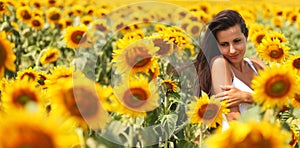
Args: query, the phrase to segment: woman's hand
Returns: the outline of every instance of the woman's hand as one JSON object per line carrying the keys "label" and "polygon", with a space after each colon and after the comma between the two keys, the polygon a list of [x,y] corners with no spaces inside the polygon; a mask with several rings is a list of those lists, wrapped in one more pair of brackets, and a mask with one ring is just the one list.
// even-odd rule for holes
{"label": "woman's hand", "polygon": [[253,101],[251,93],[243,91],[231,85],[223,85],[219,87],[224,91],[215,95],[215,98],[220,100],[222,101],[227,100],[228,108],[235,107],[239,105],[241,103],[253,103]]}

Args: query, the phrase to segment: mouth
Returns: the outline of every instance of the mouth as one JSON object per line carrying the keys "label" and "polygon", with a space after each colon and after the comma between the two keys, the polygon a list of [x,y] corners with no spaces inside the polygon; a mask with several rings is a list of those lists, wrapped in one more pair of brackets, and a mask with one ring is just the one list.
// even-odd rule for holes
{"label": "mouth", "polygon": [[233,55],[229,57],[232,59],[237,59],[238,58],[238,54],[237,55]]}

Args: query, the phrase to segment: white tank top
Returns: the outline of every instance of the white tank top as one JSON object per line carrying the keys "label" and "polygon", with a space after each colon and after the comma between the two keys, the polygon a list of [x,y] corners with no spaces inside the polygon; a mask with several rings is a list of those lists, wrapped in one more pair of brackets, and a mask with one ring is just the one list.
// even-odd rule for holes
{"label": "white tank top", "polygon": [[[242,91],[248,92],[252,93],[253,91],[252,89],[239,79],[237,78],[233,72],[231,73],[233,73],[233,77],[232,86],[234,86]],[[250,104],[245,103],[241,103],[240,105],[239,103],[239,109],[241,114],[243,114],[248,108]],[[229,125],[225,115],[222,116],[226,119],[222,121],[222,129],[223,131],[229,128]],[[246,58],[243,59],[250,65],[250,66],[255,73],[258,74],[258,73],[250,59]]]}

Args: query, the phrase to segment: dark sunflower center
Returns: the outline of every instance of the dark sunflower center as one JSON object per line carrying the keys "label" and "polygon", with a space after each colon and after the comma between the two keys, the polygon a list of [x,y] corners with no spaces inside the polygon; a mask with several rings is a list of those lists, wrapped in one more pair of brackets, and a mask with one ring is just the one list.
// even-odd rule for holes
{"label": "dark sunflower center", "polygon": [[4,2],[0,2],[0,12],[5,10],[5,6]]}
{"label": "dark sunflower center", "polygon": [[48,61],[55,59],[56,54],[55,53],[51,53],[51,54],[47,56],[45,60]]}
{"label": "dark sunflower center", "polygon": [[107,28],[102,24],[96,24],[95,27],[96,29],[102,32],[106,32],[107,30]]}
{"label": "dark sunflower center", "polygon": [[[17,131],[20,137],[18,137],[19,142],[15,144],[14,145],[19,148],[41,148],[39,147],[48,148],[54,148],[56,147],[52,135],[49,134],[35,127],[27,126],[19,126],[21,127],[16,127],[16,131]],[[26,136],[22,136],[25,132],[26,134]]]}
{"label": "dark sunflower center", "polygon": [[172,85],[175,85],[170,82],[164,82],[162,86],[162,88],[164,91],[165,92],[172,91],[174,86]]}
{"label": "dark sunflower center", "polygon": [[86,37],[83,36],[85,32],[83,31],[74,31],[71,36],[72,43],[73,42],[77,44],[79,44],[82,39],[84,41]]}
{"label": "dark sunflower center", "polygon": [[200,28],[197,26],[193,26],[191,30],[192,34],[197,34],[199,32]]}
{"label": "dark sunflower center", "polygon": [[124,27],[124,25],[125,24],[121,23],[117,25],[116,28],[118,30]]}
{"label": "dark sunflower center", "polygon": [[256,41],[259,45],[262,41],[262,39],[266,36],[263,34],[261,34],[256,37]]}
{"label": "dark sunflower center", "polygon": [[167,42],[160,38],[155,39],[153,41],[154,45],[160,48],[157,52],[157,54],[162,55],[166,54],[171,50],[172,46],[172,45],[167,43]]}
{"label": "dark sunflower center", "polygon": [[41,26],[41,22],[38,20],[33,20],[32,23],[32,25],[36,27],[40,27]]}
{"label": "dark sunflower center", "polygon": [[38,8],[41,8],[41,4],[36,2],[33,4],[36,8],[40,9]]}
{"label": "dark sunflower center", "polygon": [[124,98],[123,98],[125,105],[131,108],[137,108],[141,106],[146,103],[147,100],[149,96],[148,96],[146,91],[142,88],[131,88],[127,90],[124,94]]}
{"label": "dark sunflower center", "polygon": [[274,45],[274,46],[269,47],[271,48],[271,51],[269,55],[271,58],[277,59],[281,58],[284,54],[283,49],[278,47],[279,46]]}
{"label": "dark sunflower center", "polygon": [[206,109],[208,105],[209,104],[204,104],[199,108],[197,113],[200,118],[203,119],[204,115],[206,111]]}
{"label": "dark sunflower center", "polygon": [[293,67],[297,69],[300,69],[300,58],[298,58],[294,60],[293,63]]}
{"label": "dark sunflower center", "polygon": [[74,94],[75,100],[77,103],[78,108],[83,117],[89,118],[88,119],[93,117],[97,115],[98,112],[100,107],[99,105],[99,101],[96,93],[91,90],[84,87],[82,87],[76,86],[78,87],[74,87]]}
{"label": "dark sunflower center", "polygon": [[17,90],[20,92],[16,92],[15,96],[13,98],[13,103],[17,105],[24,106],[28,103],[32,101],[33,102],[37,102],[37,99],[35,94],[33,93],[35,92],[31,92],[27,90]]}
{"label": "dark sunflower center", "polygon": [[236,144],[236,147],[245,147],[243,148],[252,147],[257,147],[270,148],[274,147],[273,142],[271,140],[273,139],[266,139],[261,132],[261,131],[254,130],[250,133],[249,133],[245,139],[239,143]]}
{"label": "dark sunflower center", "polygon": [[59,20],[60,18],[60,14],[59,13],[55,13],[50,16],[50,20],[55,21]]}
{"label": "dark sunflower center", "polygon": [[134,47],[130,49],[129,50],[126,55],[126,60],[128,64],[132,67],[136,68],[140,68],[145,66],[149,63],[151,62],[152,57],[148,54],[146,49],[143,49],[146,47],[136,46],[138,47]]}
{"label": "dark sunflower center", "polygon": [[214,119],[218,113],[220,109],[218,105],[216,104],[210,103],[206,106],[206,110],[203,117],[203,120],[208,121],[210,121]]}
{"label": "dark sunflower center", "polygon": [[265,86],[265,90],[267,95],[270,97],[275,98],[279,98],[285,96],[290,90],[291,85],[290,80],[283,75],[277,75],[269,79]]}
{"label": "dark sunflower center", "polygon": [[48,3],[52,5],[54,5],[56,2],[56,0],[49,0]]}
{"label": "dark sunflower center", "polygon": [[186,12],[181,12],[178,14],[182,17],[185,17],[187,15]]}
{"label": "dark sunflower center", "polygon": [[26,11],[22,11],[21,14],[22,18],[25,20],[30,20],[31,19],[31,15],[28,11],[24,10]]}

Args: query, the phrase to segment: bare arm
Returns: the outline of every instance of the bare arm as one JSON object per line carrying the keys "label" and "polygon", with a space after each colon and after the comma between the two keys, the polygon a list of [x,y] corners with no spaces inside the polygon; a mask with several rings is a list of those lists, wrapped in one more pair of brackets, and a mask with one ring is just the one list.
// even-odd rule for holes
{"label": "bare arm", "polygon": [[[223,56],[219,56],[212,59],[211,71],[212,77],[212,85],[214,93],[218,95],[229,91],[225,90],[224,90],[223,86],[231,86],[233,77],[230,67],[230,66],[226,59],[225,60]],[[240,117],[239,107],[238,104],[234,104],[236,105],[231,105],[227,107],[231,110],[230,111],[226,116],[229,121],[232,120],[236,119]]]}
{"label": "bare arm", "polygon": [[223,92],[223,91],[220,86],[223,85],[231,85],[233,77],[231,72],[229,63],[222,57],[224,56],[218,56],[214,58],[213,57],[211,64],[212,62],[211,66],[212,84],[213,90],[215,94],[217,94]]}

